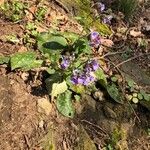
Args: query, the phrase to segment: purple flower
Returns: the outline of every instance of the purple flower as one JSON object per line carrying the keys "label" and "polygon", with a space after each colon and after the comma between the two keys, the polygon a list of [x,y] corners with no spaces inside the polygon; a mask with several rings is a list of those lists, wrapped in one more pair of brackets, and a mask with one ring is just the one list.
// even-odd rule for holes
{"label": "purple flower", "polygon": [[83,84],[84,85],[86,86],[95,81],[95,79],[92,75],[88,74],[86,77],[86,79]]}
{"label": "purple flower", "polygon": [[74,74],[73,75],[71,78],[71,79],[72,84],[79,85],[77,84],[82,85],[86,86],[95,81],[94,75],[93,77],[90,73],[84,72],[79,74],[78,75]]}
{"label": "purple flower", "polygon": [[99,33],[94,31],[94,33],[93,31],[90,35],[90,45],[95,48],[96,48],[100,45],[101,41],[100,38],[100,34]]}
{"label": "purple flower", "polygon": [[100,12],[103,12],[105,9],[105,5],[102,3],[98,3],[98,10],[99,8]]}
{"label": "purple flower", "polygon": [[91,63],[93,71],[96,71],[99,67],[99,65],[97,61],[95,60],[94,59]]}
{"label": "purple flower", "polygon": [[62,61],[60,65],[62,69],[66,69],[70,66],[70,62],[69,58],[68,58],[64,56],[62,56]]}
{"label": "purple flower", "polygon": [[113,16],[109,15],[107,16],[103,19],[103,23],[107,24],[111,24],[111,19],[112,21]]}
{"label": "purple flower", "polygon": [[72,84],[78,84],[78,77],[76,76],[72,76],[71,79]]}
{"label": "purple flower", "polygon": [[93,61],[89,61],[85,67],[85,71],[89,73],[89,72],[96,71],[99,67],[99,63],[95,60],[91,60]]}
{"label": "purple flower", "polygon": [[86,81],[86,77],[83,73],[83,75],[80,75],[78,78],[78,84],[84,85],[84,84]]}

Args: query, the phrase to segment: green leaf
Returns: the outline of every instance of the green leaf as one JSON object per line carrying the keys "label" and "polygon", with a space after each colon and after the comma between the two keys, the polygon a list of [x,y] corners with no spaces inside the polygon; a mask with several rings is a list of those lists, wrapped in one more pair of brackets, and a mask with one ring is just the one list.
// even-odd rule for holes
{"label": "green leaf", "polygon": [[17,53],[12,56],[11,57],[10,61],[11,65],[11,69],[13,70],[17,68],[20,68],[24,70],[29,70],[35,68],[37,68],[41,66],[43,62],[42,60],[36,60],[36,54],[33,52],[26,52],[22,53]]}
{"label": "green leaf", "polygon": [[38,43],[38,47],[41,52],[45,54],[48,53],[48,54],[52,52],[51,51],[63,50],[66,46],[67,48],[67,43],[68,45],[67,41],[63,36],[59,35],[55,35],[51,33],[40,33],[42,34],[38,35],[37,39]]}
{"label": "green leaf", "polygon": [[86,92],[86,90],[84,86],[82,85],[72,85],[70,88],[70,89],[79,94],[82,94]]}
{"label": "green leaf", "polygon": [[134,88],[135,87],[135,83],[132,79],[128,78],[126,78],[126,81],[128,85],[130,88]]}
{"label": "green leaf", "polygon": [[47,90],[50,95],[52,91],[52,86],[55,82],[56,83],[62,82],[62,77],[59,73],[55,72],[57,73],[51,75],[50,77],[45,80]]}
{"label": "green leaf", "polygon": [[91,49],[90,44],[89,46],[89,41],[87,39],[81,38],[83,39],[78,39],[74,44],[74,48],[76,53],[79,54],[83,53],[90,54],[92,52]]}
{"label": "green leaf", "polygon": [[7,64],[9,62],[10,58],[11,57],[0,56],[0,64]]}
{"label": "green leaf", "polygon": [[110,85],[107,85],[107,91],[108,93],[111,97],[112,98],[117,102],[122,104],[123,102],[123,100],[122,102],[123,98],[118,89],[116,85],[114,84]]}
{"label": "green leaf", "polygon": [[110,79],[114,82],[117,82],[118,78],[114,76]]}
{"label": "green leaf", "polygon": [[106,88],[107,84],[107,81],[106,76],[103,71],[102,69],[97,69],[99,70],[95,71],[95,75],[98,81],[102,86]]}
{"label": "green leaf", "polygon": [[144,100],[149,101],[150,101],[150,94],[145,93],[143,96],[144,96]]}
{"label": "green leaf", "polygon": [[141,100],[143,99],[143,95],[140,93],[138,93],[138,99]]}
{"label": "green leaf", "polygon": [[46,70],[49,74],[54,74],[55,73],[55,69],[49,68]]}
{"label": "green leaf", "polygon": [[140,90],[140,94],[144,97],[144,100],[149,101],[150,101],[150,94],[147,94],[144,90]]}
{"label": "green leaf", "polygon": [[65,38],[71,42],[69,43],[74,43],[77,39],[78,41],[79,35],[78,34],[71,32],[64,32],[62,33]]}
{"label": "green leaf", "polygon": [[71,93],[69,90],[67,91],[66,92],[59,95],[57,99],[56,105],[59,112],[63,115],[67,117],[73,118],[74,116],[74,110],[71,100],[72,91]]}
{"label": "green leaf", "polygon": [[61,82],[63,83],[55,83],[52,85],[51,98],[53,101],[54,97],[56,97],[60,94],[65,92],[68,88],[67,83],[66,85],[66,81]]}

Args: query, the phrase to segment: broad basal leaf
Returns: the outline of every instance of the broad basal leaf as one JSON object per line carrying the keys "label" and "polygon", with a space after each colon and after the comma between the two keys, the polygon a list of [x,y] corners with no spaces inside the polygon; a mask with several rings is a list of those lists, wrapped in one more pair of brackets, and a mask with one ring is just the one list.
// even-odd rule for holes
{"label": "broad basal leaf", "polygon": [[49,53],[47,54],[51,53],[52,50],[63,50],[67,45],[67,41],[63,36],[59,35],[54,35],[51,33],[42,33],[38,36],[37,40],[38,42],[38,46],[39,50],[45,54],[45,53]]}
{"label": "broad basal leaf", "polygon": [[95,75],[98,81],[102,86],[106,88],[107,84],[107,81],[106,76],[103,71],[102,69],[98,69],[95,73]]}
{"label": "broad basal leaf", "polygon": [[114,84],[110,84],[112,85],[107,85],[107,91],[108,93],[111,97],[112,98],[117,102],[122,104],[123,102],[123,98],[116,85]]}
{"label": "broad basal leaf", "polygon": [[13,70],[17,68],[20,68],[24,70],[29,70],[35,68],[37,68],[41,66],[43,62],[42,60],[36,60],[36,54],[33,52],[26,52],[22,53],[17,53],[12,56],[11,57],[10,61],[11,65],[11,69]]}
{"label": "broad basal leaf", "polygon": [[66,81],[61,82],[63,83],[54,83],[52,86],[52,90],[51,95],[52,101],[54,98],[55,97],[56,97],[60,94],[65,92],[68,88],[66,82]]}
{"label": "broad basal leaf", "polygon": [[72,92],[68,91],[66,91],[66,92],[59,95],[57,99],[56,105],[59,112],[65,116],[68,117],[73,118],[74,116],[74,109],[72,104],[71,99]]}

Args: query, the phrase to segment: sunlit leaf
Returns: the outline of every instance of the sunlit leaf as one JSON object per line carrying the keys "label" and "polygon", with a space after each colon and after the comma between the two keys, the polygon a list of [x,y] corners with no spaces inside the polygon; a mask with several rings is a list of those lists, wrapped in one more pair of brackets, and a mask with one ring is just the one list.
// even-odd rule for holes
{"label": "sunlit leaf", "polygon": [[25,52],[23,53],[17,53],[11,56],[10,62],[11,64],[11,69],[13,70],[17,68],[19,68],[25,70],[29,70],[35,68],[37,68],[41,66],[43,62],[43,60],[36,60],[36,54],[33,52]]}
{"label": "sunlit leaf", "polygon": [[60,94],[65,92],[68,88],[67,83],[66,85],[66,81],[61,82],[63,83],[54,83],[52,86],[51,96],[53,101],[54,97],[56,97]]}
{"label": "sunlit leaf", "polygon": [[54,35],[50,33],[41,33],[38,37],[37,39],[38,43],[38,47],[41,52],[45,54],[45,53],[49,53],[47,54],[51,53],[51,51],[63,50],[67,45],[68,44],[67,41],[63,36],[59,35]]}
{"label": "sunlit leaf", "polygon": [[72,104],[71,99],[72,92],[68,91],[66,91],[66,92],[59,95],[57,99],[56,104],[58,111],[62,114],[67,117],[73,118],[74,116],[74,109]]}

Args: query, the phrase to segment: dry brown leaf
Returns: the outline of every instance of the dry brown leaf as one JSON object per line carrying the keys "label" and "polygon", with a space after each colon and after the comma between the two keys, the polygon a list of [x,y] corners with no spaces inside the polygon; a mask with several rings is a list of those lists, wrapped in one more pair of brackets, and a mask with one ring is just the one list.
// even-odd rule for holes
{"label": "dry brown leaf", "polygon": [[37,9],[37,7],[35,6],[30,7],[28,10],[24,11],[26,12],[26,18],[29,20],[33,20],[34,15]]}
{"label": "dry brown leaf", "polygon": [[101,44],[107,47],[112,47],[114,44],[112,40],[108,39],[101,39]]}
{"label": "dry brown leaf", "polygon": [[141,31],[139,31],[131,30],[130,33],[130,35],[134,37],[138,37],[141,36]]}
{"label": "dry brown leaf", "polygon": [[41,33],[42,32],[46,32],[47,30],[43,27],[38,26],[37,29],[37,31]]}

